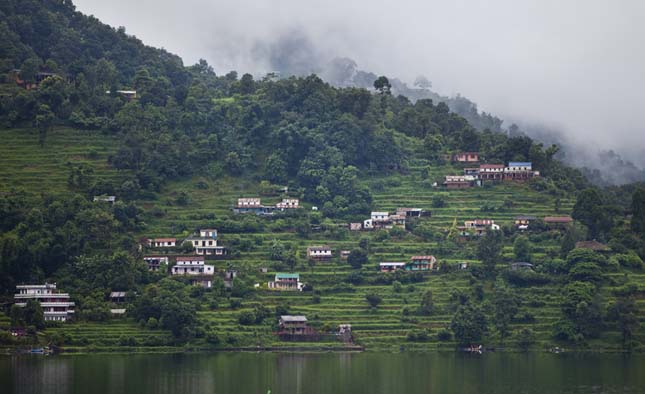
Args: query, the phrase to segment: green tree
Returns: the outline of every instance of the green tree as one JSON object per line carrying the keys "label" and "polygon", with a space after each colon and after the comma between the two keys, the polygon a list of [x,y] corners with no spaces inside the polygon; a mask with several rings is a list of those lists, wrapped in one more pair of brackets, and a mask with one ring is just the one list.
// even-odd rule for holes
{"label": "green tree", "polygon": [[611,228],[613,223],[611,217],[599,191],[595,188],[582,190],[578,196],[572,212],[572,217],[577,220],[586,225],[589,231],[590,238],[596,238],[608,232]]}
{"label": "green tree", "polygon": [[485,315],[481,308],[470,303],[467,303],[459,306],[452,319],[450,327],[454,334],[455,339],[462,345],[468,345],[475,344],[481,341],[483,337],[487,332],[488,327],[488,323]]}
{"label": "green tree", "polygon": [[645,237],[645,187],[639,187],[633,192],[632,199],[631,209],[632,213],[631,226],[633,231],[641,235],[641,237]]}
{"label": "green tree", "polygon": [[522,235],[518,235],[515,240],[513,246],[515,257],[517,261],[527,262],[531,262],[531,244],[529,240],[526,236]]}
{"label": "green tree", "polygon": [[351,267],[355,269],[360,269],[363,265],[368,263],[368,256],[366,251],[362,249],[353,249],[350,253],[347,260]]}
{"label": "green tree", "polygon": [[622,297],[616,300],[608,309],[607,318],[608,320],[616,323],[622,335],[622,343],[624,348],[629,349],[633,346],[633,337],[640,325],[639,318],[639,311],[634,297]]}
{"label": "green tree", "polygon": [[532,329],[526,328],[521,328],[517,334],[517,343],[521,350],[527,351],[530,347],[535,341],[535,335]]}
{"label": "green tree", "polygon": [[45,323],[43,310],[39,302],[33,299],[29,299],[26,304],[23,311],[23,315],[25,323],[30,326],[34,326],[38,329],[42,329],[45,328]]}
{"label": "green tree", "polygon": [[503,246],[503,235],[501,231],[488,230],[485,235],[479,240],[477,253],[479,258],[484,264],[488,274],[494,275],[495,270],[495,266],[501,259],[501,253]]}
{"label": "green tree", "polygon": [[47,133],[51,130],[54,120],[54,115],[47,104],[43,104],[38,107],[38,111],[35,119],[35,123],[39,133],[39,143],[41,147],[44,146],[45,141]]}
{"label": "green tree", "polygon": [[423,293],[420,304],[419,312],[423,315],[430,315],[432,314],[434,310],[433,295],[431,290],[428,290]]}
{"label": "green tree", "polygon": [[377,308],[382,302],[382,297],[375,293],[369,293],[367,294],[366,294],[365,298],[369,305],[373,308]]}
{"label": "green tree", "polygon": [[512,320],[517,313],[519,304],[516,294],[501,281],[496,281],[495,290],[492,301],[493,312],[493,323],[502,341],[510,334],[510,324]]}

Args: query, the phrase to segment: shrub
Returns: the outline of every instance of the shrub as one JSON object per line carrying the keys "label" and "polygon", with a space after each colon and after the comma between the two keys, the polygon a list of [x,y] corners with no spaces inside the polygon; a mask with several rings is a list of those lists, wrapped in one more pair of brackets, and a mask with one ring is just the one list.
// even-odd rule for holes
{"label": "shrub", "polygon": [[238,322],[242,325],[251,325],[255,323],[256,321],[256,317],[254,313],[249,311],[244,311],[243,313],[242,311],[238,317]]}
{"label": "shrub", "polygon": [[443,342],[448,341],[452,339],[452,334],[449,330],[445,329],[441,329],[437,334],[437,338],[438,340]]}
{"label": "shrub", "polygon": [[412,330],[407,334],[406,339],[407,341],[420,342],[424,342],[429,340],[429,334],[428,330],[424,329],[420,330]]}

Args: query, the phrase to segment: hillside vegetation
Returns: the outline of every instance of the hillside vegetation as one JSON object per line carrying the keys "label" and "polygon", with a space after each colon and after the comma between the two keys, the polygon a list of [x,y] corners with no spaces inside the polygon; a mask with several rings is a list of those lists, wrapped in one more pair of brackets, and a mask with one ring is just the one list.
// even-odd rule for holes
{"label": "hillside vegetation", "polygon": [[[76,322],[43,324],[16,307],[8,308],[1,327],[26,326],[30,335],[17,341],[4,332],[0,340],[9,345],[52,342],[71,350],[110,350],[123,347],[163,351],[177,348],[300,347],[344,347],[328,334],[316,342],[285,342],[276,337],[278,315],[305,314],[313,328],[326,335],[342,324],[352,324],[354,344],[373,350],[452,348],[476,344],[517,349],[562,347],[622,351],[642,350],[645,283],[642,259],[645,255],[645,190],[635,185],[611,189],[593,189],[580,172],[554,160],[558,146],[545,147],[524,136],[512,136],[489,130],[480,132],[442,103],[393,96],[388,78],[378,77],[373,90],[332,88],[317,77],[279,79],[271,74],[259,80],[250,75],[218,74],[204,61],[186,68],[177,56],[144,45],[137,39],[75,11],[71,1],[6,1],[0,7],[0,72],[7,75],[0,86],[0,292],[9,305],[16,284],[54,281],[77,302]],[[146,270],[143,255],[162,253],[173,257],[193,252],[183,244],[162,252],[142,245],[141,238],[176,237],[181,240],[202,228],[217,228],[219,242],[230,252],[223,258],[207,260],[218,271],[211,289],[190,285],[188,279]],[[463,165],[450,163],[451,153],[477,150],[483,162],[531,161],[541,175],[526,182],[486,183],[481,187],[449,191],[441,186],[445,175],[463,173]],[[416,207],[431,212],[431,216],[407,220],[405,228],[349,232],[348,223],[366,220],[372,211],[394,212],[399,207]],[[288,197],[301,199],[302,209],[267,216],[231,212],[238,197],[261,197],[266,205]],[[379,262],[408,260],[414,255],[435,255],[438,269],[425,272],[378,273]],[[269,291],[266,284],[278,272],[298,272],[306,285],[303,292]],[[502,227],[481,237],[460,235],[459,226],[472,219],[492,219]],[[306,248],[315,245],[329,245],[335,252],[331,262],[314,262],[306,257]],[[542,217],[572,215],[576,223],[564,228],[549,228]],[[575,242],[594,239],[611,247],[609,252],[575,249]],[[536,216],[528,231],[519,231],[514,224],[516,215]],[[126,304],[112,305],[107,298],[112,291],[127,291]],[[116,195],[114,205],[92,201],[97,195]],[[113,321],[109,308],[127,308],[127,315]],[[511,271],[512,262],[531,262],[530,270]],[[238,272],[229,289],[222,278],[230,269]],[[340,250],[352,251],[348,261],[339,258]],[[117,91],[136,90],[136,99]]]}

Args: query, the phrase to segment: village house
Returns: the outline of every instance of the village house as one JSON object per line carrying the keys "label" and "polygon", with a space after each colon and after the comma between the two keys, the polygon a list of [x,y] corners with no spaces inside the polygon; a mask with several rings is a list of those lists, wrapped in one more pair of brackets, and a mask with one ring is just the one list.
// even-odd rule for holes
{"label": "village house", "polygon": [[539,177],[539,172],[532,170],[532,162],[509,162],[507,167],[505,167],[504,172],[504,180],[520,181],[524,181],[530,179],[534,177]]}
{"label": "village house", "polygon": [[349,250],[341,250],[340,252],[340,256],[341,260],[347,260],[352,251]]}
{"label": "village house", "polygon": [[436,264],[436,257],[429,255],[423,256],[412,256],[409,263],[406,264],[405,269],[408,271],[425,271],[434,269]]}
{"label": "village house", "polygon": [[307,324],[307,317],[300,315],[281,315],[279,321],[279,334],[296,335],[307,335],[313,332]]}
{"label": "village house", "polygon": [[113,205],[116,200],[116,196],[110,195],[102,195],[100,196],[94,196],[93,198],[93,202],[107,202]]}
{"label": "village house", "polygon": [[371,230],[374,229],[374,223],[372,219],[367,219],[363,221],[363,229],[367,230]]}
{"label": "village house", "polygon": [[322,245],[324,246],[312,246],[307,248],[307,256],[309,259],[320,260],[330,260],[332,257],[332,249],[328,246]]}
{"label": "village house", "polygon": [[564,228],[568,227],[573,223],[573,219],[569,216],[548,216],[550,217],[545,217],[543,220],[545,224],[551,228]]}
{"label": "village house", "polygon": [[299,203],[299,199],[295,199],[283,198],[282,201],[277,204],[276,203],[276,208],[280,210],[291,209],[296,209],[300,208]]}
{"label": "village house", "polygon": [[452,155],[452,162],[466,163],[470,163],[479,162],[479,156],[478,152],[459,152]]}
{"label": "village house", "polygon": [[382,272],[393,272],[399,270],[405,269],[407,263],[403,262],[382,262],[380,263],[379,264],[379,271]]}
{"label": "village house", "polygon": [[238,198],[237,205],[232,209],[236,213],[253,213],[257,215],[263,215],[272,214],[272,211],[276,208],[272,207],[267,207],[261,204],[261,198]]}
{"label": "village house", "polygon": [[68,293],[59,293],[56,289],[56,284],[45,283],[44,285],[20,285],[16,286],[18,293],[14,295],[15,304],[20,307],[25,307],[29,299],[33,299],[39,302],[43,311],[44,321],[69,321],[73,316],[75,303],[70,301],[70,297]]}
{"label": "village house", "polygon": [[387,212],[386,212],[375,211],[371,212],[371,219],[374,223],[381,222],[389,222],[389,213]]}
{"label": "village house", "polygon": [[191,285],[201,286],[207,288],[211,288],[212,284],[212,278],[214,274],[214,266],[204,264],[204,256],[181,256],[176,258],[176,263],[171,270],[171,275],[189,276]]}
{"label": "village house", "polygon": [[222,256],[227,252],[223,246],[218,246],[217,241],[217,229],[200,229],[199,234],[188,238],[184,241],[191,243],[194,248],[197,255],[211,255]]}
{"label": "village house", "polygon": [[536,220],[536,217],[532,216],[529,216],[521,215],[516,217],[515,216],[515,221],[514,223],[516,228],[520,230],[528,230],[529,226],[531,222]]}
{"label": "village house", "polygon": [[300,277],[298,273],[276,273],[275,277],[273,281],[268,282],[268,288],[270,289],[284,291],[302,291],[304,284],[300,282]]}
{"label": "village house", "polygon": [[166,256],[144,256],[143,258],[148,267],[148,270],[151,271],[155,272],[159,271],[162,265],[168,266],[169,260],[170,259]]}
{"label": "village house", "polygon": [[361,231],[363,228],[363,224],[361,223],[349,223],[349,230],[352,231]]}
{"label": "village house", "polygon": [[590,240],[592,241],[582,241],[576,242],[575,247],[575,248],[580,249],[586,249],[601,253],[606,252],[610,252],[611,248],[605,244],[599,242],[595,240]]}
{"label": "village house", "polygon": [[391,226],[396,227],[405,228],[406,221],[406,217],[405,215],[401,215],[395,214],[397,215],[390,215],[389,219],[390,219]]}
{"label": "village house", "polygon": [[400,207],[396,209],[396,214],[400,216],[404,216],[408,218],[415,217],[420,217],[431,216],[431,213],[421,208],[412,208]]}
{"label": "village house", "polygon": [[443,184],[446,188],[451,189],[457,189],[470,188],[474,186],[480,186],[480,182],[475,176],[469,175],[446,175],[445,180]]}
{"label": "village house", "polygon": [[500,225],[495,224],[494,220],[488,219],[475,219],[475,220],[464,221],[464,226],[458,227],[462,232],[462,235],[466,236],[471,235],[481,236],[485,235],[487,230],[494,230],[492,231],[500,230]]}
{"label": "village house", "polygon": [[147,242],[149,247],[156,248],[165,248],[176,247],[176,242],[177,242],[176,238],[156,238],[152,239],[148,239]]}
{"label": "village house", "polygon": [[37,72],[34,76],[33,82],[28,82],[22,79],[20,69],[15,69],[9,72],[9,77],[19,86],[29,90],[33,89],[37,87],[46,79],[52,77],[58,77],[63,79],[68,82],[72,81],[69,77],[63,76],[57,73],[47,72]]}
{"label": "village house", "polygon": [[125,302],[126,298],[126,292],[120,291],[113,291],[112,293],[111,291],[109,298],[110,302],[115,303],[121,303]]}
{"label": "village house", "polygon": [[481,164],[479,168],[479,177],[482,181],[489,180],[500,181],[504,179],[504,174],[505,166],[502,164]]}

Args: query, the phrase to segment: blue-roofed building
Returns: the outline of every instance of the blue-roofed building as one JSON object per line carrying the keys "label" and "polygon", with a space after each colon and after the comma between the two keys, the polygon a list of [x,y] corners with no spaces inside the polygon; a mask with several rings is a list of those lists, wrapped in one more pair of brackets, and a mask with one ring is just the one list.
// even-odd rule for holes
{"label": "blue-roofed building", "polygon": [[532,162],[509,162],[504,171],[504,180],[512,180],[521,181],[530,179],[534,177],[539,177],[539,171],[532,171]]}

